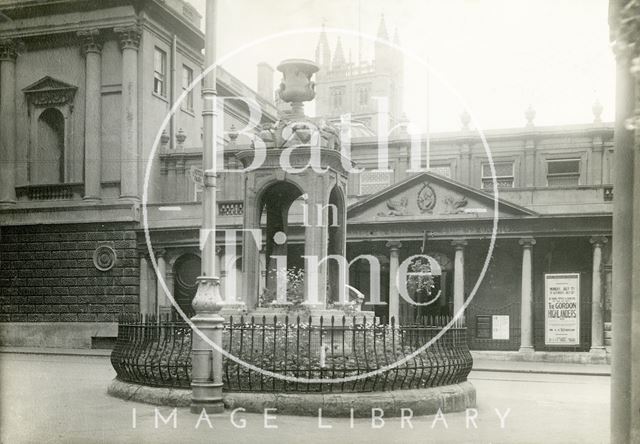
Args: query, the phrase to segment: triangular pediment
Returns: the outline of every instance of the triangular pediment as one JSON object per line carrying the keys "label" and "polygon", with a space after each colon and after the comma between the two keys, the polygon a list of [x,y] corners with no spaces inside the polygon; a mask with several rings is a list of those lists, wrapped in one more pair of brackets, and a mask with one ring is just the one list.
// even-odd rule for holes
{"label": "triangular pediment", "polygon": [[[496,203],[492,194],[484,192],[431,172],[427,172],[412,176],[361,201],[351,205],[348,210],[348,222],[365,222],[399,220],[460,219],[494,218]],[[499,198],[497,204],[498,217],[534,216],[536,213],[526,208]]]}
{"label": "triangular pediment", "polygon": [[49,76],[46,76],[41,79],[23,89],[23,93],[33,93],[49,91],[69,90],[73,90],[77,89],[77,87],[64,82],[53,78]]}

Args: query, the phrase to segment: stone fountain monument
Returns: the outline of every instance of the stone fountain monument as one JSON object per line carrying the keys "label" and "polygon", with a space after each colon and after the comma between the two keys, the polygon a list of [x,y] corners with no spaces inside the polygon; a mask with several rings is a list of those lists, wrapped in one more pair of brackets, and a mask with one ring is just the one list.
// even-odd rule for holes
{"label": "stone fountain monument", "polygon": [[[277,279],[271,278],[273,270],[286,271],[286,265],[280,261],[288,255],[289,212],[295,200],[304,207],[304,301],[305,311],[315,316],[341,316],[345,314],[372,317],[374,312],[359,312],[361,300],[354,300],[346,282],[348,269],[344,261],[341,265],[335,257],[346,258],[346,192],[349,170],[353,163],[340,152],[340,130],[321,119],[304,115],[304,103],[314,99],[315,93],[312,77],[319,68],[314,62],[302,59],[288,59],[279,64],[277,68],[283,75],[278,93],[280,98],[291,105],[291,109],[282,113],[276,124],[263,127],[252,145],[252,149],[239,152],[237,156],[245,168],[258,159],[259,167],[246,172],[244,203],[244,229],[264,229],[265,237],[263,246],[259,246],[249,232],[245,233],[243,244],[243,279],[245,284],[243,298],[249,310],[262,314],[281,314],[291,307],[283,284],[278,285]],[[275,295],[274,300],[259,307],[259,290],[262,286]],[[264,248],[266,260],[266,277],[260,274],[260,248]],[[266,226],[260,225],[266,212]]]}

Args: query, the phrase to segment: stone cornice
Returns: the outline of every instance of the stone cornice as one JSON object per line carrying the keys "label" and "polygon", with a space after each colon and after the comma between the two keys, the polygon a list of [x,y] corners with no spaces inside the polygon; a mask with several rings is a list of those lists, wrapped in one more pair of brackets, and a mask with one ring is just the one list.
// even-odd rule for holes
{"label": "stone cornice", "polygon": [[[605,122],[604,123],[579,125],[536,127],[532,129],[523,128],[487,129],[484,133],[486,139],[489,144],[496,141],[518,141],[551,139],[555,137],[578,136],[589,138],[599,135],[606,141],[613,139],[614,127],[613,123]],[[430,141],[433,149],[435,144],[470,144],[473,151],[484,148],[476,146],[482,143],[482,139],[477,131],[469,132],[457,131],[459,132],[447,132],[430,134]],[[371,146],[377,146],[377,138],[358,138],[351,141],[353,149]],[[410,139],[391,138],[388,143],[390,149],[400,146],[407,146],[411,143]],[[423,143],[427,139],[423,137]]]}
{"label": "stone cornice", "polygon": [[101,223],[105,221],[114,222],[138,222],[140,218],[140,209],[138,204],[121,202],[93,204],[75,202],[63,205],[60,201],[54,202],[18,204],[11,208],[0,210],[0,226],[19,225],[46,224],[91,223]]}
{"label": "stone cornice", "polygon": [[[339,151],[335,150],[319,148],[313,148],[301,145],[293,149],[288,157],[292,168],[298,169],[308,164],[311,158],[311,151],[316,149],[320,151],[320,168],[327,168],[344,176],[349,174],[344,167],[344,164],[354,165],[351,161],[342,155]],[[254,171],[267,170],[278,170],[283,171],[281,165],[280,160],[284,150],[276,148],[268,148],[266,151],[266,157],[260,166]],[[238,152],[236,156],[242,163],[245,168],[250,166],[253,161],[255,154],[255,150],[251,149]],[[312,167],[307,167],[305,171],[310,171]]]}

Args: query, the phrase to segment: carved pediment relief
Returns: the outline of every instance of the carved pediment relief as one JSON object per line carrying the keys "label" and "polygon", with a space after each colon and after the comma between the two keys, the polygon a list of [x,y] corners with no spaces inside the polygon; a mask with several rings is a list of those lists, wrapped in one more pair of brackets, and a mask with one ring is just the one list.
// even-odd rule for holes
{"label": "carved pediment relief", "polygon": [[66,104],[72,102],[78,87],[66,83],[48,76],[47,76],[23,89],[28,101],[31,105],[44,107],[47,106],[57,106]]}
{"label": "carved pediment relief", "polygon": [[[412,220],[427,219],[466,218],[493,217],[495,209],[493,198],[488,194],[451,180],[426,173],[418,176],[414,176],[360,202],[353,204],[349,209],[349,219],[355,222],[362,221],[382,220],[392,218]],[[498,205],[500,216],[525,216],[535,214],[529,210],[500,199]]]}

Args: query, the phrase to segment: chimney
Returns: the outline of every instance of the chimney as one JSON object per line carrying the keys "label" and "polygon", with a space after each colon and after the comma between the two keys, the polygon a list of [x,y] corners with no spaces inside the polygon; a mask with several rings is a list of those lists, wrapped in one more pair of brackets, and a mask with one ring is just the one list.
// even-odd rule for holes
{"label": "chimney", "polygon": [[271,103],[275,102],[274,101],[274,70],[268,63],[264,62],[260,62],[257,66],[257,90],[258,94]]}

